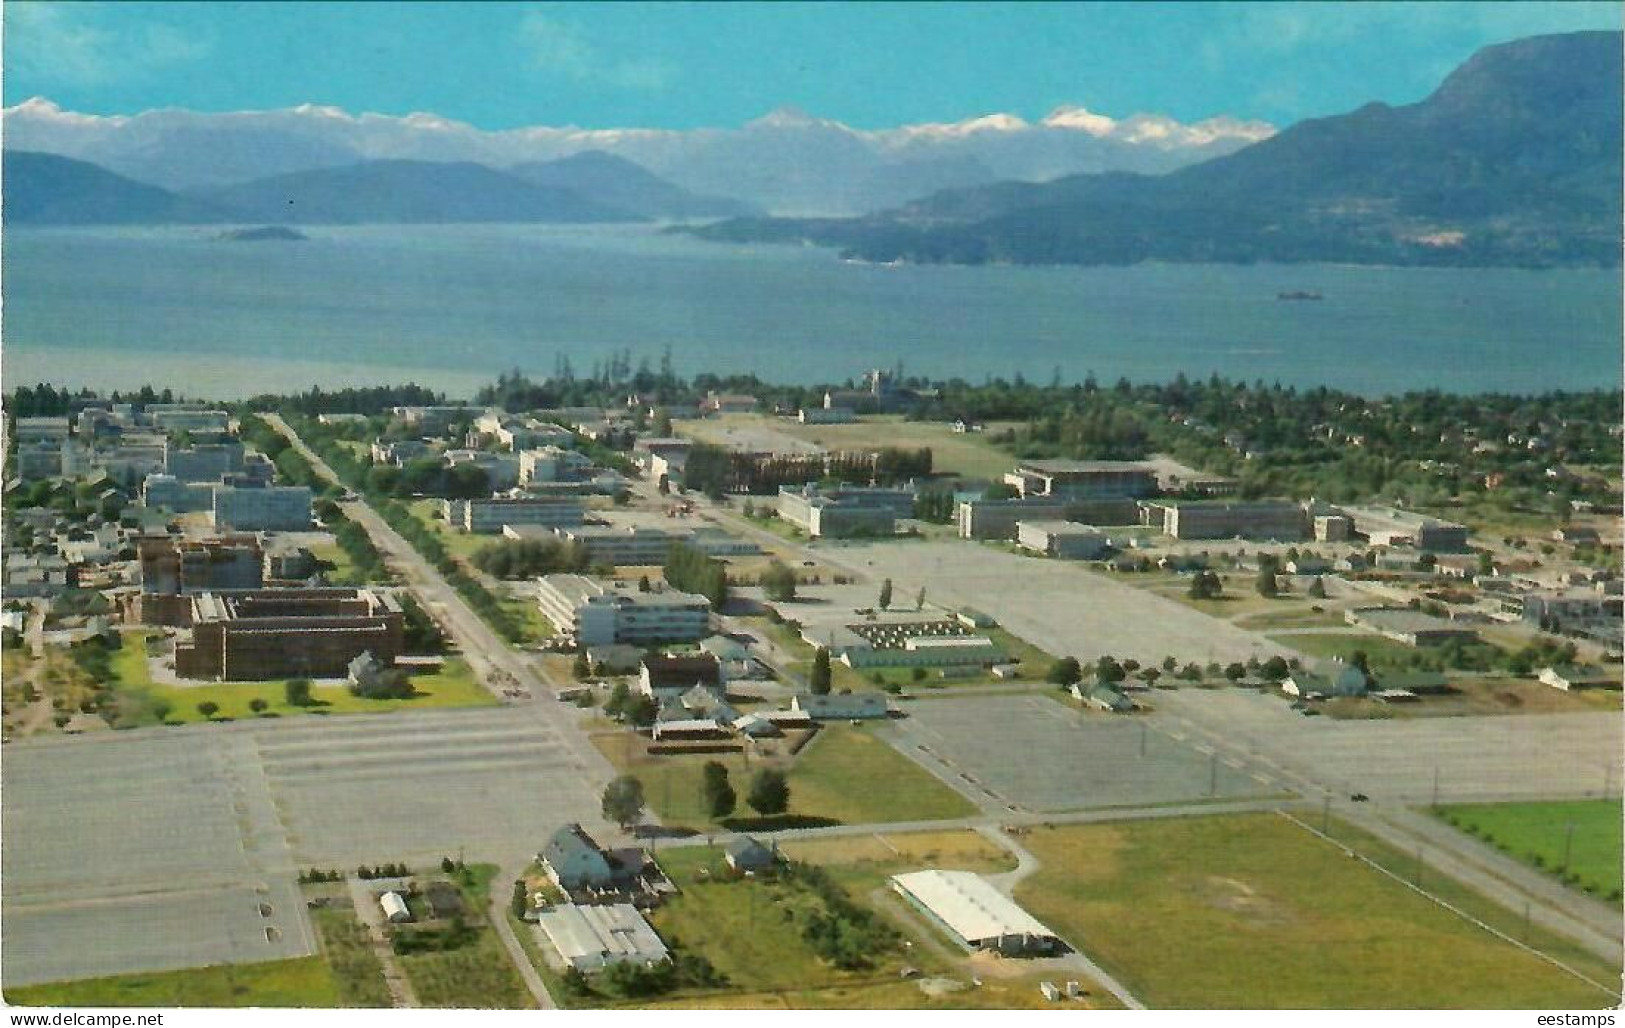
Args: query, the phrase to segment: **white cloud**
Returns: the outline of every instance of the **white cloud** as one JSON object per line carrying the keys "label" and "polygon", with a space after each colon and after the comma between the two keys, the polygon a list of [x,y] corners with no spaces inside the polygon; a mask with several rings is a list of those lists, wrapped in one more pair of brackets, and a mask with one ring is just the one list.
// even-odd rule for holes
{"label": "white cloud", "polygon": [[589,40],[579,27],[531,10],[520,17],[519,40],[534,66],[544,71],[565,76],[577,81],[594,82],[627,89],[657,90],[666,86],[675,76],[676,70],[670,63],[656,59],[621,57],[607,54]]}
{"label": "white cloud", "polygon": [[12,69],[43,81],[72,86],[90,86],[139,77],[170,66],[201,60],[213,50],[213,40],[186,33],[172,26],[156,22],[116,29],[102,23],[95,8],[73,4],[13,1],[5,5],[6,59]]}

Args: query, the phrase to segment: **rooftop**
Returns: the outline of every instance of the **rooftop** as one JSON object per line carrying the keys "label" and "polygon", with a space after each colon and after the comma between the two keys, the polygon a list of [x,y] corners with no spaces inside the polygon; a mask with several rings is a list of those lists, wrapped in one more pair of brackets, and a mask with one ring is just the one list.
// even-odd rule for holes
{"label": "rooftop", "polygon": [[977,874],[960,871],[927,870],[892,876],[894,885],[926,907],[961,938],[971,941],[1017,935],[1055,937],[1051,930]]}

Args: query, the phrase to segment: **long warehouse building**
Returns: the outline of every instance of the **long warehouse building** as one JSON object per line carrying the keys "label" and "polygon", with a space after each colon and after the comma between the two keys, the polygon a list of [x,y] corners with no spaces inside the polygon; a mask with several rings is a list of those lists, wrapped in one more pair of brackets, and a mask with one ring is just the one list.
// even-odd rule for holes
{"label": "long warehouse building", "polygon": [[891,881],[894,889],[943,926],[961,943],[972,949],[995,951],[1005,955],[1047,954],[1060,951],[1064,945],[1052,931],[976,873],[957,871],[928,870],[892,876]]}

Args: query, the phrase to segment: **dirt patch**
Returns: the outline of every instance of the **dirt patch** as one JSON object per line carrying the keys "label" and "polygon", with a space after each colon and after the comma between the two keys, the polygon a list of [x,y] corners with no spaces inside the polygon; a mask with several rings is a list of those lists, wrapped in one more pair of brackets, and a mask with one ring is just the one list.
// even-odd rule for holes
{"label": "dirt patch", "polygon": [[1235,915],[1248,925],[1255,927],[1271,927],[1283,924],[1290,920],[1290,915],[1280,904],[1261,894],[1256,888],[1238,879],[1222,876],[1208,876],[1189,889],[1204,904]]}
{"label": "dirt patch", "polygon": [[933,998],[940,998],[962,990],[966,988],[966,984],[956,979],[935,977],[937,978],[921,978],[917,983],[921,991],[926,995]]}

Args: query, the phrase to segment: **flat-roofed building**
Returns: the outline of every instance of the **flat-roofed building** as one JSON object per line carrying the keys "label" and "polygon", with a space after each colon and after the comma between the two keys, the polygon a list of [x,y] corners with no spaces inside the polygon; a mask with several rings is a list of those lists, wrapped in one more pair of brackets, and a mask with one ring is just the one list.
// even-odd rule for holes
{"label": "flat-roofed building", "polygon": [[1135,500],[1124,497],[1100,499],[1049,499],[1045,498],[992,500],[978,499],[961,501],[956,508],[956,524],[960,538],[975,539],[1016,539],[1019,522],[1026,520],[1063,520],[1095,525],[1132,525],[1140,522],[1140,510]]}
{"label": "flat-roofed building", "polygon": [[582,973],[593,973],[613,963],[629,963],[641,966],[650,966],[669,960],[670,953],[656,932],[633,904],[559,904],[542,911],[537,918],[538,927],[568,967]]}
{"label": "flat-roofed building", "polygon": [[665,563],[673,546],[688,541],[694,533],[688,530],[668,530],[660,527],[638,526],[617,527],[604,525],[581,525],[553,529],[559,539],[582,547],[591,565],[657,565]]}
{"label": "flat-roofed building", "polygon": [[1157,495],[1159,489],[1155,468],[1136,462],[1093,460],[1033,460],[1018,464],[1015,470],[1004,475],[1004,482],[1014,487],[1022,498],[1041,497],[1056,499],[1103,499],[1116,497],[1135,499]]}
{"label": "flat-roofed building", "polygon": [[814,721],[882,719],[889,716],[889,705],[886,694],[875,692],[819,694],[804,692],[793,695],[790,710],[803,714]]}
{"label": "flat-roofed building", "polygon": [[891,882],[894,889],[947,930],[955,940],[970,949],[993,951],[1009,956],[1053,953],[1064,948],[1056,934],[979,875],[961,871],[926,870],[893,876]]}
{"label": "flat-roofed building", "polygon": [[823,489],[810,486],[795,488],[786,486],[779,489],[777,515],[816,538],[842,538],[862,536],[888,536],[894,534],[896,519],[913,515],[914,491],[906,489],[866,488],[845,488]]}
{"label": "flat-roofed building", "polygon": [[243,534],[203,540],[189,540],[168,537],[139,539],[136,544],[141,576],[140,589],[134,599],[133,618],[142,623],[183,627],[191,623],[190,597],[198,593],[223,590],[235,591],[259,589],[263,583],[263,550],[256,536]]}
{"label": "flat-roofed building", "polygon": [[312,493],[307,486],[278,486],[234,487],[221,485],[213,489],[212,522],[216,530],[255,531],[302,531],[310,528]]}
{"label": "flat-roofed building", "polygon": [[1288,501],[1255,501],[1251,502],[1158,500],[1141,502],[1142,522],[1168,536],[1178,539],[1218,539],[1239,538],[1259,540],[1298,541],[1308,539],[1313,528],[1308,513],[1302,505]]}
{"label": "flat-roofed building", "polygon": [[1345,612],[1345,619],[1349,624],[1370,629],[1388,638],[1414,646],[1438,645],[1454,640],[1469,642],[1477,640],[1477,632],[1474,628],[1415,610],[1400,608],[1371,607],[1350,609]]}
{"label": "flat-roofed building", "polygon": [[572,636],[581,647],[616,643],[643,645],[665,642],[693,642],[710,634],[710,603],[705,597],[672,589],[638,592],[618,583],[607,583],[581,575],[559,574],[542,577],[537,584],[539,610],[562,632]]}
{"label": "flat-roofed building", "polygon": [[199,444],[187,447],[164,446],[164,472],[183,482],[216,482],[224,475],[242,471],[244,467],[244,446],[236,442]]}
{"label": "flat-roofed building", "polygon": [[296,677],[344,677],[355,658],[369,651],[380,664],[388,667],[403,650],[404,615],[395,596],[375,589],[281,589],[205,592],[191,597],[191,638],[176,641],[175,672],[182,677],[227,681],[249,681]]}
{"label": "flat-roofed building", "polygon": [[148,474],[142,483],[142,503],[150,509],[163,509],[173,513],[189,513],[213,510],[214,494],[217,484],[182,482],[173,476],[165,474]]}
{"label": "flat-roofed building", "polygon": [[1111,548],[1109,538],[1095,527],[1065,520],[1022,520],[1017,527],[1017,542],[1024,548],[1061,559],[1092,560],[1102,558]]}
{"label": "flat-roofed building", "polygon": [[583,520],[583,507],[578,497],[527,497],[526,498],[452,499],[443,501],[442,512],[449,526],[474,534],[495,534],[501,532],[504,525],[579,526]]}
{"label": "flat-roofed building", "polygon": [[527,449],[518,452],[518,484],[522,486],[545,482],[555,482],[564,480],[592,465],[591,459],[576,451],[552,445]]}
{"label": "flat-roofed building", "polygon": [[1442,552],[1464,552],[1468,547],[1468,529],[1463,525],[1391,507],[1360,506],[1344,508],[1352,519],[1354,532],[1364,537],[1372,546],[1411,546],[1421,551]]}

